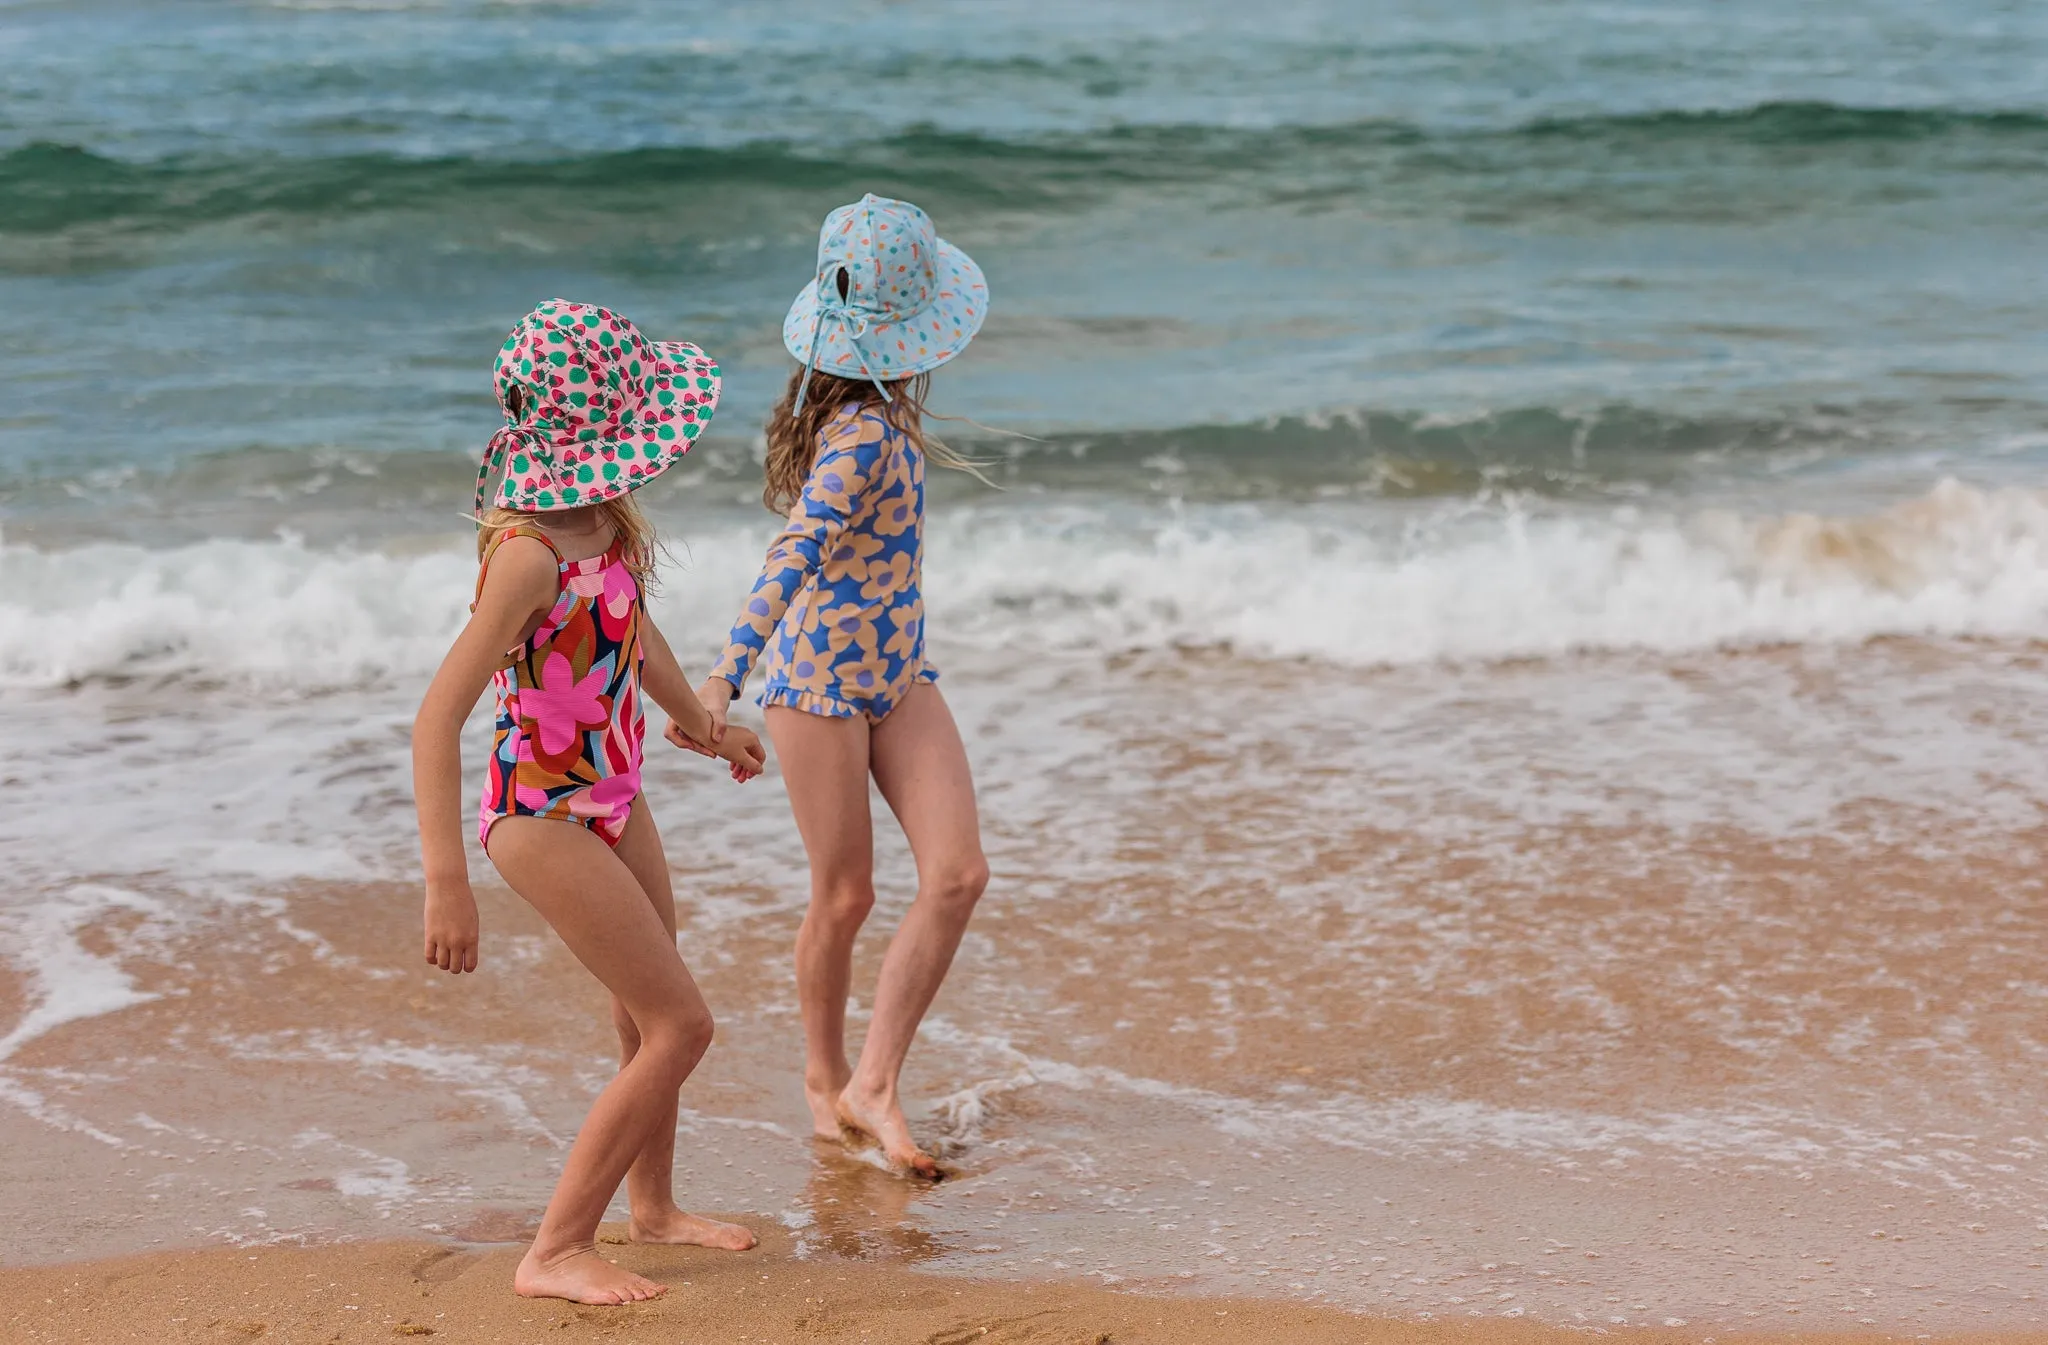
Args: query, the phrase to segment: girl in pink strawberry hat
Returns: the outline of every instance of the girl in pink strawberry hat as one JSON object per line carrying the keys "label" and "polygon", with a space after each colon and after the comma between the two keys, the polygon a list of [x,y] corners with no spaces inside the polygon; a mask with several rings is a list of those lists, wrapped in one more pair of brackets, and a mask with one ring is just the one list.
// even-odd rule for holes
{"label": "girl in pink strawberry hat", "polygon": [[[557,300],[539,306],[510,334],[496,361],[496,387],[508,420],[487,448],[478,478],[479,574],[471,618],[435,676],[414,723],[414,778],[425,875],[425,958],[457,974],[478,967],[479,920],[462,842],[460,728],[486,685],[496,691],[496,732],[479,817],[479,836],[492,864],[611,992],[622,1067],[600,1094],[576,1137],[533,1244],[514,1275],[519,1294],[611,1305],[655,1297],[666,1289],[597,1255],[597,1225],[623,1179],[629,1191],[633,1240],[747,1250],[756,1240],[748,1229],[683,1213],[671,1192],[678,1091],[712,1040],[712,1017],[678,952],[668,861],[640,790],[645,696],[708,744],[718,734],[644,605],[656,544],[631,492],[680,459],[712,417],[720,391],[720,369],[692,344],[648,342],[627,319],[598,307]],[[740,782],[760,773],[765,755],[756,736],[732,728],[713,749]],[[486,489],[501,470],[493,508]]]}

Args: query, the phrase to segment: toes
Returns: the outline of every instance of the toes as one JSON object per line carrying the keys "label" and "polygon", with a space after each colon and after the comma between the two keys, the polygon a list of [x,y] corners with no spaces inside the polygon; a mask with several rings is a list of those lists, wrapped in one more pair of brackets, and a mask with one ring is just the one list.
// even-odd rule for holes
{"label": "toes", "polygon": [[935,1157],[913,1146],[896,1158],[898,1164],[916,1175],[937,1181],[942,1174]]}

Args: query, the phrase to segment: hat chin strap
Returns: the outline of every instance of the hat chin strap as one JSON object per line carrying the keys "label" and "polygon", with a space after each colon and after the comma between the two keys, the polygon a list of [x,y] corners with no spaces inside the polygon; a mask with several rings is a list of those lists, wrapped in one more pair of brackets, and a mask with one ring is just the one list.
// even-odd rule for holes
{"label": "hat chin strap", "polygon": [[547,466],[550,475],[559,482],[561,473],[544,434],[533,427],[508,423],[494,433],[485,449],[477,478],[475,498],[475,516],[480,523],[488,497],[487,487],[493,470],[503,465],[516,444]]}
{"label": "hat chin strap", "polygon": [[813,283],[820,296],[810,350],[804,366],[804,373],[792,409],[792,415],[800,413],[806,401],[808,386],[816,366],[826,318],[835,319],[841,323],[850,346],[868,377],[886,404],[894,400],[874,371],[859,344],[869,327],[869,315],[828,293],[825,276],[838,274],[836,268],[819,276]]}

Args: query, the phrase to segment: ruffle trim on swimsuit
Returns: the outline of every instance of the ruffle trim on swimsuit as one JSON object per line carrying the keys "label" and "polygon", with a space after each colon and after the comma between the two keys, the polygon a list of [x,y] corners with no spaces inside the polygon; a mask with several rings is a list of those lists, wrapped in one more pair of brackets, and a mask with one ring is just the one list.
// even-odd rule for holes
{"label": "ruffle trim on swimsuit", "polygon": [[[765,690],[756,702],[763,707],[780,706],[826,717],[839,718],[866,717],[877,724],[894,710],[913,686],[938,682],[940,675],[936,669],[920,659],[899,684],[903,689],[899,692],[888,692],[859,702],[847,700],[827,694],[799,690],[786,686],[774,686]],[[886,700],[886,708],[879,714],[873,713],[868,706]]]}
{"label": "ruffle trim on swimsuit", "polygon": [[796,709],[812,714],[836,718],[849,718],[865,713],[853,704],[820,693],[806,692],[784,687],[767,690],[757,700],[762,707],[777,706]]}

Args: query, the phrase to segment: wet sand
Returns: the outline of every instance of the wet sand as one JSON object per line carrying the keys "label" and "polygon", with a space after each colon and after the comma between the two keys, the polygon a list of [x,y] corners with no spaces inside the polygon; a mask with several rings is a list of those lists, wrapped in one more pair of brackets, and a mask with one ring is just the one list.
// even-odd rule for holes
{"label": "wet sand", "polygon": [[[91,1345],[220,1341],[363,1342],[429,1338],[455,1345],[546,1341],[707,1342],[776,1345],[839,1341],[900,1345],[1196,1345],[1531,1345],[1584,1338],[1586,1332],[1501,1321],[1399,1322],[1274,1302],[1109,1291],[1071,1283],[1021,1284],[927,1276],[899,1267],[794,1257],[788,1233],[767,1227],[762,1247],[745,1254],[607,1244],[601,1252],[618,1263],[671,1284],[670,1294],[649,1303],[600,1308],[517,1298],[508,1287],[519,1249],[387,1241],[311,1248],[215,1249],[0,1273],[0,1332],[11,1345]],[[1600,1333],[1615,1342],[1717,1339],[1698,1331],[1616,1329]],[[2017,1345],[2048,1340],[2048,1332],[1954,1337],[1981,1345]],[[1878,1341],[1886,1336],[1770,1336],[1747,1334],[1720,1340]]]}
{"label": "wet sand", "polygon": [[[717,1044],[683,1095],[678,1197],[784,1230],[793,1256],[970,1283],[1040,1281],[1257,1298],[1414,1321],[1474,1318],[1617,1329],[1871,1331],[1940,1336],[2048,1326],[2048,1150],[2039,1040],[2048,931],[2038,876],[2048,857],[2048,660],[2034,647],[1896,642],[1862,648],[1369,674],[1185,657],[1082,665],[1045,660],[1003,682],[960,655],[954,702],[979,768],[996,882],[909,1064],[913,1124],[955,1171],[937,1188],[909,1185],[805,1134],[789,955],[804,879],[775,780],[738,790],[659,758],[649,784],[679,883],[683,948],[720,1020]],[[600,991],[521,902],[484,880],[485,970],[452,980],[416,962],[417,893],[406,875],[401,702],[302,706],[299,732],[333,734],[275,800],[280,836],[299,818],[387,845],[388,881],[192,880],[194,866],[103,876],[69,855],[0,979],[15,1042],[0,1063],[0,1263],[21,1267],[194,1246],[517,1237],[536,1214],[613,1049]],[[882,847],[882,904],[857,956],[864,988],[911,888],[899,841]],[[166,789],[214,790],[184,754],[165,756]],[[62,975],[80,1016],[45,1021]],[[1263,719],[1219,715],[1258,693]],[[107,734],[139,712],[108,699]],[[22,769],[73,770],[56,750]],[[32,860],[66,839],[19,842]]]}

